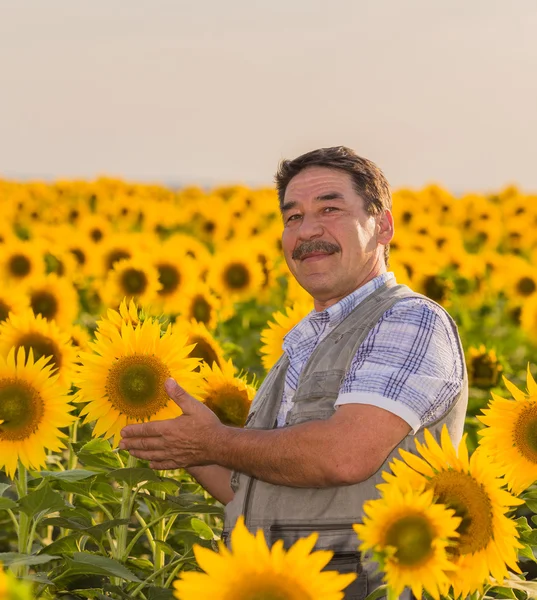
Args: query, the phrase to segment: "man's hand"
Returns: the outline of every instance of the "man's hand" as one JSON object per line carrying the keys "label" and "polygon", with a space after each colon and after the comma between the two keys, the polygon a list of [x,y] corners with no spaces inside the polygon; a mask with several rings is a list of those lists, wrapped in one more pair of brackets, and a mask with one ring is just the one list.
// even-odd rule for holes
{"label": "man's hand", "polygon": [[169,396],[183,411],[182,415],[174,419],[129,425],[121,430],[122,439],[119,448],[127,450],[135,457],[150,461],[150,467],[154,469],[173,469],[204,465],[214,462],[214,449],[218,446],[219,433],[224,427],[214,413],[201,402],[191,396],[171,378],[165,382],[165,389]]}

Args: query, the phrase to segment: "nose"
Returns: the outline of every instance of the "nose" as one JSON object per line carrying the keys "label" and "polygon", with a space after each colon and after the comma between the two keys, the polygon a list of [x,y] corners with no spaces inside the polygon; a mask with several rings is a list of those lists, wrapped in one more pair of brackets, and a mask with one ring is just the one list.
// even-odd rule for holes
{"label": "nose", "polygon": [[298,234],[298,238],[302,240],[307,240],[319,238],[323,235],[324,231],[321,220],[314,214],[309,214],[305,213],[302,218],[299,228]]}

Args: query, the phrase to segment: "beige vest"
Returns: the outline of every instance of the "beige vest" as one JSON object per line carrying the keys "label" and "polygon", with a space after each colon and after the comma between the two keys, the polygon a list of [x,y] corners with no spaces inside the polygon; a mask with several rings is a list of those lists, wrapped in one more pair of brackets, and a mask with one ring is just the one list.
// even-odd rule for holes
{"label": "beige vest", "polygon": [[[380,585],[382,575],[373,575],[373,565],[364,561],[363,567],[357,549],[358,539],[351,525],[361,521],[363,515],[362,506],[364,501],[380,496],[375,486],[382,481],[381,474],[401,448],[416,453],[414,437],[423,442],[423,429],[414,435],[409,435],[392,451],[378,471],[366,480],[354,485],[328,488],[301,488],[270,484],[238,472],[232,474],[231,485],[235,493],[234,499],[226,506],[223,540],[227,540],[230,531],[240,515],[244,515],[246,526],[252,532],[262,528],[269,545],[282,538],[286,547],[315,531],[320,534],[315,549],[331,549],[335,554],[327,569],[359,573],[359,578],[346,590],[345,599],[360,600]],[[389,281],[366,298],[332,331],[317,346],[301,373],[292,408],[288,413],[285,427],[313,420],[328,419],[335,411],[334,405],[342,382],[359,347],[384,313],[402,298],[422,297],[405,286]],[[288,360],[285,353],[269,372],[254,399],[245,427],[257,429],[271,429],[276,427],[276,420],[282,399]],[[462,436],[468,396],[466,375],[461,393],[454,400],[449,411],[427,427],[438,441],[442,427],[445,423],[456,445]],[[456,326],[450,318],[457,339]]]}

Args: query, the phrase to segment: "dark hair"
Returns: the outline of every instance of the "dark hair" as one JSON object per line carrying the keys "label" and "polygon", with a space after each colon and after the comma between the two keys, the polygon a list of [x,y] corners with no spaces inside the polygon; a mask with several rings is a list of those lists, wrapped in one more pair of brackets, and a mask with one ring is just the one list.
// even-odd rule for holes
{"label": "dark hair", "polygon": [[[391,209],[392,203],[391,193],[388,181],[379,167],[371,161],[358,155],[351,149],[344,146],[322,148],[311,151],[292,160],[281,160],[275,176],[275,181],[281,208],[287,187],[293,177],[308,167],[317,166],[340,170],[348,173],[351,177],[354,188],[357,194],[363,198],[366,211],[371,215],[378,215],[387,209]],[[389,243],[385,247],[384,257],[387,266],[389,255]]]}

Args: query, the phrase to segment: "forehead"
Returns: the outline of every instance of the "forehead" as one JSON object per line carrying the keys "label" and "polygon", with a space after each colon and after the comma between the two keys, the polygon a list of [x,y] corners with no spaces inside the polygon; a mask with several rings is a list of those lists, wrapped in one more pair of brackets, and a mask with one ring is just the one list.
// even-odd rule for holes
{"label": "forehead", "polygon": [[341,194],[346,198],[359,198],[354,188],[350,174],[342,170],[316,166],[312,166],[304,169],[291,179],[286,189],[284,197],[285,201],[297,201],[315,198],[327,194],[336,192]]}

